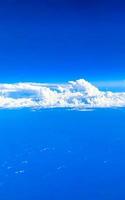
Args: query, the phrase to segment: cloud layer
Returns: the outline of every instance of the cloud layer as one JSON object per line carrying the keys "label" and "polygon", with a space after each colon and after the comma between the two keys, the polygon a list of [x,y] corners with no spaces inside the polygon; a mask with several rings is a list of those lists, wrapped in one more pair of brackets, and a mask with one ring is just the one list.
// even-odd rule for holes
{"label": "cloud layer", "polygon": [[31,108],[35,109],[50,108],[70,108],[81,109],[100,108],[125,107],[125,92],[120,92],[114,93],[110,91],[101,91],[90,83],[84,80],[85,79],[79,79],[81,80],[71,81],[67,82],[69,83],[63,84],[53,84],[31,83],[27,83],[5,84],[0,84],[0,108]]}

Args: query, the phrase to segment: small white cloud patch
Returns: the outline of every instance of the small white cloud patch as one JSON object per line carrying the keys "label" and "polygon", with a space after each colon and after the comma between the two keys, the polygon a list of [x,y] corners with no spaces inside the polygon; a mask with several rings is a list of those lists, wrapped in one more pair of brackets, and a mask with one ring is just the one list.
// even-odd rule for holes
{"label": "small white cloud patch", "polygon": [[0,84],[0,108],[40,108],[38,109],[47,108],[73,108],[81,110],[87,109],[100,108],[125,107],[125,92],[120,92],[114,93],[110,91],[106,91],[106,92],[100,90],[88,82],[83,79],[79,79],[81,80],[71,81],[67,82],[69,83],[63,84],[53,84],[31,83],[27,83],[5,84]]}

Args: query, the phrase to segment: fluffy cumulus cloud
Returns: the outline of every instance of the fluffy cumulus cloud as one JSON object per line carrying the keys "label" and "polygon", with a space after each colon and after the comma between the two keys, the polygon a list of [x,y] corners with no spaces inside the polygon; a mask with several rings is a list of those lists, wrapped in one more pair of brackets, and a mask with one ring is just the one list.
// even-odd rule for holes
{"label": "fluffy cumulus cloud", "polygon": [[31,108],[35,109],[50,108],[71,108],[85,110],[83,109],[98,108],[106,108],[121,107],[125,107],[125,92],[120,92],[114,93],[110,91],[101,91],[93,85],[83,79],[79,79],[81,80],[71,81],[67,82],[69,83],[63,84],[53,84],[31,83],[27,83],[5,84],[0,84],[0,108]]}

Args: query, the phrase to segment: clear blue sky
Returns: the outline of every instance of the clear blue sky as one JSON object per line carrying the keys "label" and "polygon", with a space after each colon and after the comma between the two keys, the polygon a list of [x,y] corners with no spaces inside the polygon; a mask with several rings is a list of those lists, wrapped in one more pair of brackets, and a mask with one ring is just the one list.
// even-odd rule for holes
{"label": "clear blue sky", "polygon": [[43,1],[36,0],[32,1],[32,0],[5,0],[0,2],[0,82],[31,81],[66,81],[71,79],[84,78],[91,80],[103,80],[124,79],[125,69],[125,28],[124,24],[125,20],[125,14],[124,10],[125,4],[123,1],[111,0],[107,1],[99,0],[78,1],[62,0],[41,0]]}

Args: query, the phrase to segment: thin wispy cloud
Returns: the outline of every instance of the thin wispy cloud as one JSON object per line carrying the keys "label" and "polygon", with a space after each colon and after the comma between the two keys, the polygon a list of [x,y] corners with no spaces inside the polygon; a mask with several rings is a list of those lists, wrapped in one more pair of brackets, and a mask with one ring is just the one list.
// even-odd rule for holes
{"label": "thin wispy cloud", "polygon": [[115,81],[101,81],[95,82],[95,86],[96,85],[99,87],[104,87],[107,88],[105,87],[110,88],[121,88],[125,89],[125,80],[117,80]]}
{"label": "thin wispy cloud", "polygon": [[32,83],[27,83],[5,84],[0,84],[0,108],[7,108],[5,109],[12,108],[31,108],[35,109],[50,108],[69,108],[83,110],[97,108],[106,108],[121,107],[125,107],[125,92],[114,92],[116,93],[109,91],[101,91],[96,87],[83,79],[79,79],[81,80],[71,81],[67,82],[69,83],[61,84],[54,84]]}

